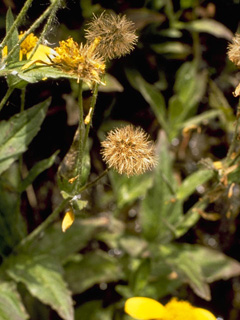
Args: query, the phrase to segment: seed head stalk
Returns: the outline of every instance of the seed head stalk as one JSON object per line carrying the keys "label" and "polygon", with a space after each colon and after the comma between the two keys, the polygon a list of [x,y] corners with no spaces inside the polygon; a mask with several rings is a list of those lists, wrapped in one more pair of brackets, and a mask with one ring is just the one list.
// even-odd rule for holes
{"label": "seed head stalk", "polygon": [[84,130],[83,113],[83,108],[82,89],[83,82],[82,79],[79,83],[78,99],[79,113],[79,144],[78,149],[77,168],[77,179],[75,189],[75,194],[78,194],[79,190],[78,190],[80,186],[81,182],[82,170],[82,162],[84,149],[83,146],[83,134]]}
{"label": "seed head stalk", "polygon": [[96,101],[98,93],[99,85],[98,83],[94,83],[93,88],[93,94],[91,100],[90,107],[90,111],[88,123],[87,123],[85,132],[83,145],[83,149],[85,149],[89,133],[90,127],[92,122],[92,118],[93,116],[96,103]]}

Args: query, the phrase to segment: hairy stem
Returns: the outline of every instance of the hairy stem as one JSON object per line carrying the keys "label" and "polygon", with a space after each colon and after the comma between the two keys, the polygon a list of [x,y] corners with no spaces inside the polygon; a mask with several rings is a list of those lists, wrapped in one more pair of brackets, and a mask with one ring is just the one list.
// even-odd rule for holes
{"label": "hairy stem", "polygon": [[15,28],[18,28],[23,19],[27,12],[27,11],[31,5],[33,1],[34,0],[27,0],[24,4],[24,5],[17,17],[10,29],[4,38],[1,44],[2,49],[5,45],[6,45],[8,40],[9,40],[12,35],[13,31],[14,33]]}
{"label": "hairy stem", "polygon": [[95,83],[93,87],[93,93],[91,101],[90,108],[91,111],[89,115],[89,119],[87,124],[85,133],[84,137],[83,148],[84,151],[86,145],[89,133],[90,127],[92,122],[92,118],[93,116],[96,103],[96,101],[98,93],[99,84]]}
{"label": "hairy stem", "polygon": [[31,33],[41,24],[43,20],[45,20],[48,15],[51,14],[52,10],[56,10],[56,9],[59,5],[59,0],[55,0],[43,13],[32,25],[24,34],[23,36],[18,42],[12,49],[7,56],[2,62],[3,65],[6,61],[8,61],[15,51],[19,46],[27,37],[30,33]]}
{"label": "hairy stem", "polygon": [[83,132],[84,128],[83,119],[83,108],[82,89],[83,81],[80,81],[79,86],[78,98],[79,114],[79,124],[78,129],[79,133],[78,142],[78,148],[77,167],[77,180],[74,194],[80,193],[79,192],[79,188],[81,183],[82,169],[83,149]]}
{"label": "hairy stem", "polygon": [[12,92],[13,92],[14,88],[8,88],[8,89],[5,95],[1,101],[0,104],[0,111],[1,111],[3,107],[6,103],[8,99]]}

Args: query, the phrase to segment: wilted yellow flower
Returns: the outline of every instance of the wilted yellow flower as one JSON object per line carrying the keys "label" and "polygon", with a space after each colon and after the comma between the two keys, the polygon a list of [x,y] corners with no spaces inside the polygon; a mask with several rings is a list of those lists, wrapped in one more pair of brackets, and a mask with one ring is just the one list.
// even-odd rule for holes
{"label": "wilted yellow flower", "polygon": [[128,177],[134,175],[138,175],[143,173],[148,170],[150,170],[156,165],[155,150],[153,142],[148,140],[149,136],[143,129],[139,128],[135,128],[131,125],[122,128],[118,128],[108,133],[106,140],[102,142],[102,148],[101,152],[104,160],[110,168],[112,167],[120,174],[126,174]]}
{"label": "wilted yellow flower", "polygon": [[148,298],[142,297],[134,297],[127,300],[125,304],[125,312],[129,315],[135,319],[142,320],[216,320],[216,317],[212,313],[205,309],[193,307],[189,302],[185,301],[179,301],[175,298],[173,298],[164,306],[156,300]]}
{"label": "wilted yellow flower", "polygon": [[240,67],[240,34],[235,34],[235,35],[232,40],[232,42],[228,47],[228,56],[230,60],[231,61],[236,65],[239,67]]}
{"label": "wilted yellow flower", "polygon": [[131,52],[136,44],[138,38],[135,33],[134,23],[128,20],[124,14],[124,16],[109,14],[104,12],[98,17],[94,16],[93,20],[88,24],[88,28],[86,30],[86,37],[91,43],[96,37],[100,37],[101,41],[97,49],[100,55],[104,57],[109,59],[118,58],[127,54]]}
{"label": "wilted yellow flower", "polygon": [[73,223],[75,219],[75,217],[73,212],[70,208],[65,214],[62,222],[62,231],[64,232],[69,228],[70,228]]}
{"label": "wilted yellow flower", "polygon": [[94,82],[103,84],[101,78],[105,71],[105,65],[103,60],[96,54],[95,50],[99,43],[100,38],[95,38],[91,44],[82,45],[81,43],[80,45],[71,38],[70,38],[65,41],[61,41],[59,47],[55,48],[56,56],[52,60],[56,66],[60,68],[64,71],[70,74],[77,76],[77,81],[84,80],[90,87],[93,81]]}

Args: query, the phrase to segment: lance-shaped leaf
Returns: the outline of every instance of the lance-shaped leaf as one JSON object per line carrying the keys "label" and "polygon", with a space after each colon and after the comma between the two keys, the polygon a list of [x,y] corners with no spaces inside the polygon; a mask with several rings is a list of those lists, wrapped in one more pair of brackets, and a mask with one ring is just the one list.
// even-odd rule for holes
{"label": "lance-shaped leaf", "polygon": [[19,191],[22,192],[32,183],[37,176],[45,170],[52,166],[55,160],[58,153],[58,151],[52,155],[52,156],[47,159],[42,160],[32,167],[28,174],[26,178],[23,179],[20,186]]}
{"label": "lance-shaped leaf", "polygon": [[3,320],[22,320],[29,319],[29,317],[26,312],[21,300],[20,296],[16,290],[16,286],[14,282],[2,282],[0,285],[0,319]]}
{"label": "lance-shaped leaf", "polygon": [[88,253],[83,256],[77,255],[74,260],[68,262],[65,267],[66,277],[71,289],[75,293],[81,293],[96,284],[110,282],[119,280],[123,276],[117,258],[111,257],[107,254],[99,250],[100,251],[92,252]]}
{"label": "lance-shaped leaf", "polygon": [[47,109],[50,103],[50,99],[47,100],[31,108],[13,116],[7,121],[2,121],[0,124],[0,133],[1,131],[0,140],[0,173],[1,173],[10,167],[11,164],[18,158],[20,154],[27,150],[27,147],[32,140],[36,135],[39,130],[42,123],[46,115]]}
{"label": "lance-shaped leaf", "polygon": [[12,256],[8,259],[6,271],[11,278],[17,282],[23,283],[32,295],[37,298],[43,303],[48,305],[57,312],[62,319],[67,320],[74,320],[73,309],[73,303],[71,298],[71,294],[62,276],[62,270],[56,259],[53,259],[49,256],[33,256],[22,254],[16,256]]}

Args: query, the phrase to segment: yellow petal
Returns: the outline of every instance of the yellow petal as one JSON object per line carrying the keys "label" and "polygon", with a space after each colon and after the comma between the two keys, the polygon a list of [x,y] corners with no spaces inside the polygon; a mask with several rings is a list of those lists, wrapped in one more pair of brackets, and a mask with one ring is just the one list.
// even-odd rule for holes
{"label": "yellow petal", "polygon": [[[49,57],[52,58],[56,53],[53,49],[47,46],[40,44],[37,49],[35,53],[33,55],[31,59],[31,61],[40,60],[43,62],[45,62],[47,64],[51,63],[51,59],[50,61]],[[31,55],[32,51],[31,51],[27,54],[27,58],[29,58]]]}
{"label": "yellow petal", "polygon": [[68,210],[65,214],[65,215],[62,222],[62,231],[64,232],[73,224],[75,217],[72,211],[73,210]]}
{"label": "yellow petal", "polygon": [[159,318],[163,319],[166,314],[166,310],[164,306],[155,300],[150,298],[142,297],[135,297],[128,299],[125,304],[125,312],[132,317],[136,319],[141,320],[159,319]]}
{"label": "yellow petal", "polygon": [[195,308],[194,311],[195,319],[198,320],[216,320],[216,318],[210,311],[200,308]]}

